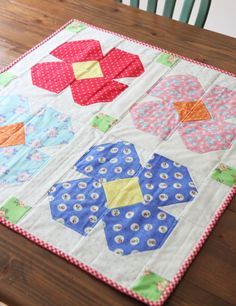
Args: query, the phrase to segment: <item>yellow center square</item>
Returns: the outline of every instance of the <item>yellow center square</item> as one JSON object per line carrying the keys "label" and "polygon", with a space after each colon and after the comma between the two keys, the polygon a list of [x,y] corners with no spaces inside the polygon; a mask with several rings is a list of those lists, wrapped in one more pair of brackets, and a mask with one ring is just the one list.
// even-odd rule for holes
{"label": "yellow center square", "polygon": [[133,177],[135,178],[128,178],[111,181],[104,183],[103,184],[103,185],[107,200],[107,206],[108,208],[112,208],[126,206],[130,205],[137,204],[144,201],[141,189],[140,188],[139,182],[137,177]]}
{"label": "yellow center square", "polygon": [[75,77],[77,80],[82,79],[94,78],[103,77],[103,74],[100,65],[98,61],[84,61],[86,62],[81,62],[73,63],[72,65]]}

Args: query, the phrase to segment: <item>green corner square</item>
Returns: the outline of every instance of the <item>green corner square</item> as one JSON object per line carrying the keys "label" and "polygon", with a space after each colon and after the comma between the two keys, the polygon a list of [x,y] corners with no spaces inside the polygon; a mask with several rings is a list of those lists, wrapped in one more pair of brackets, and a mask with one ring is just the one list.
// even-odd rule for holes
{"label": "green corner square", "polygon": [[4,87],[8,85],[12,80],[16,78],[16,76],[11,73],[7,71],[6,72],[0,73],[0,85],[4,86]]}
{"label": "green corner square", "polygon": [[20,201],[17,198],[13,197],[9,199],[0,207],[0,217],[4,217],[7,220],[15,224],[16,223],[32,208],[28,206],[26,206]]}
{"label": "green corner square", "polygon": [[86,28],[86,26],[75,21],[73,22],[66,27],[66,30],[71,32],[73,33],[77,33],[81,31]]}
{"label": "green corner square", "polygon": [[146,271],[143,276],[140,277],[137,281],[132,288],[133,291],[146,298],[152,301],[158,301],[160,298],[163,292],[169,283],[166,279],[150,271]]}
{"label": "green corner square", "polygon": [[90,121],[91,126],[98,129],[103,132],[106,133],[104,132],[108,131],[117,121],[118,120],[106,114],[101,113],[97,115]]}
{"label": "green corner square", "polygon": [[236,185],[236,169],[224,164],[220,164],[213,172],[211,176],[211,178],[212,178],[217,181],[231,187]]}
{"label": "green corner square", "polygon": [[168,67],[172,67],[179,59],[179,58],[173,55],[165,53],[162,53],[157,57],[156,62],[159,63],[160,63]]}

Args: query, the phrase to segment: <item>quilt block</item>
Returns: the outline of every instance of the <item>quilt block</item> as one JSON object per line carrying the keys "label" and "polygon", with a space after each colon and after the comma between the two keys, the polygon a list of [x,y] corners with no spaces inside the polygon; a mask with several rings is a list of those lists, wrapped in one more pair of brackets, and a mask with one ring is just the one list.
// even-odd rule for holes
{"label": "quilt block", "polygon": [[2,223],[55,253],[121,291],[149,305],[162,305],[175,287],[236,190],[236,78],[229,73],[162,51],[155,47],[95,27],[73,19],[38,46],[33,49],[3,71],[0,75],[0,218]]}

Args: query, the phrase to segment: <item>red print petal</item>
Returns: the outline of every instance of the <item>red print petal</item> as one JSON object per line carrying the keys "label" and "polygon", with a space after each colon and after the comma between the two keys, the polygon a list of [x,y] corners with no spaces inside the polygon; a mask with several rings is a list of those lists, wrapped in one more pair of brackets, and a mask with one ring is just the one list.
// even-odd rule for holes
{"label": "red print petal", "polygon": [[125,90],[128,86],[124,84],[104,78],[94,78],[90,79],[78,80],[72,83],[71,88],[73,98],[75,102],[81,105],[87,105],[102,102],[110,102],[116,98],[121,92]]}
{"label": "red print petal", "polygon": [[69,85],[75,79],[72,67],[66,63],[62,62],[49,62],[45,63],[41,63],[36,65],[32,67],[31,71],[32,79],[32,83],[37,86],[39,87],[58,94],[59,93]]}
{"label": "red print petal", "polygon": [[81,61],[98,60],[102,59],[103,56],[100,44],[97,40],[83,40],[79,41],[75,41],[69,42],[64,43],[52,51],[51,54],[56,57],[64,61],[69,63],[73,63]]}
{"label": "red print petal", "polygon": [[107,77],[113,78],[132,77],[136,77],[140,75],[144,72],[144,69],[142,64],[138,56],[124,51],[119,49],[113,48],[100,62],[101,67],[104,75]]}

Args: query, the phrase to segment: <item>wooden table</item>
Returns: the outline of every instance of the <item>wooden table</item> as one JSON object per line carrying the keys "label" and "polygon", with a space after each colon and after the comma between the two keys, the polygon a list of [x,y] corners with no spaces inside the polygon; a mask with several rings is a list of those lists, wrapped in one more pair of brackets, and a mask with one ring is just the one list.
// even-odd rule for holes
{"label": "wooden table", "polygon": [[[2,68],[21,54],[42,40],[71,18],[77,18],[98,26],[135,38],[183,55],[215,66],[236,73],[236,40],[232,38],[172,21],[166,18],[157,16],[110,1],[81,0],[1,0],[0,15],[0,64]],[[54,255],[30,242],[1,225],[0,230],[0,301],[4,302],[11,306],[96,306],[122,306],[141,305],[140,303],[118,292]],[[232,202],[220,220],[196,259],[175,291],[166,304],[170,306],[223,306],[236,305],[236,265],[235,261],[236,249],[236,197]]]}

